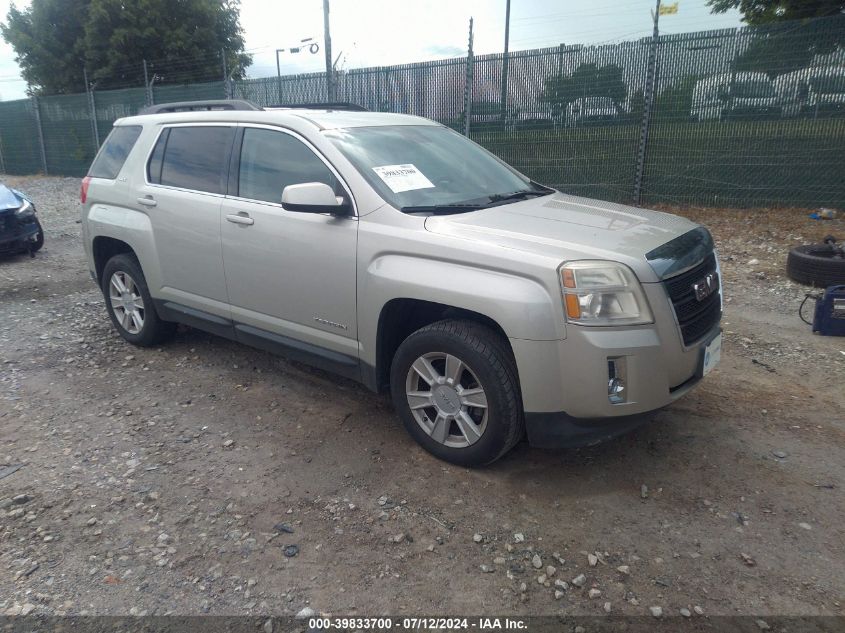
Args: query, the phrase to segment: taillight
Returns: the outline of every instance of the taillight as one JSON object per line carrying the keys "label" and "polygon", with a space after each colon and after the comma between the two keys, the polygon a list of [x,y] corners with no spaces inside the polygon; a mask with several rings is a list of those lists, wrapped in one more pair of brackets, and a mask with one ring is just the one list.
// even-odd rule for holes
{"label": "taillight", "polygon": [[88,188],[90,183],[90,177],[87,176],[82,179],[81,185],[80,196],[80,201],[83,205],[87,199]]}

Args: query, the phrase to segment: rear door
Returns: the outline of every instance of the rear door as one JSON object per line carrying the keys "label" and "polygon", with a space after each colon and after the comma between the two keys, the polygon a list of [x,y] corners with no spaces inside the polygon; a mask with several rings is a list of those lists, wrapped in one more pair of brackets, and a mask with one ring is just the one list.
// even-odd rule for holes
{"label": "rear door", "polygon": [[147,162],[145,182],[139,189],[140,193],[136,202],[151,218],[161,272],[161,286],[153,293],[167,301],[229,318],[228,301],[223,266],[220,224],[221,207],[228,177],[228,168],[236,125],[191,124],[163,127]]}

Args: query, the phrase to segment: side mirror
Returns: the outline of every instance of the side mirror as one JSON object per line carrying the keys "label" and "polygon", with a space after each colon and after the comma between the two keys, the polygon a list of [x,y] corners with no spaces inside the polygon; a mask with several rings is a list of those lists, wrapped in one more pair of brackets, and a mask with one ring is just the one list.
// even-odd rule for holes
{"label": "side mirror", "polygon": [[349,214],[351,207],[349,202],[336,196],[331,187],[324,183],[313,182],[285,186],[281,201],[283,209],[289,211],[311,213],[329,213],[340,216]]}

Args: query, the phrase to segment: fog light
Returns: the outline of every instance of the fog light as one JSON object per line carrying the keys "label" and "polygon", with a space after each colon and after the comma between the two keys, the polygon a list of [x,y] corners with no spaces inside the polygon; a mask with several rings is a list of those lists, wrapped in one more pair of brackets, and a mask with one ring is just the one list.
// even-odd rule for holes
{"label": "fog light", "polygon": [[608,399],[613,404],[620,404],[626,402],[627,398],[626,387],[626,362],[623,356],[618,358],[608,358]]}

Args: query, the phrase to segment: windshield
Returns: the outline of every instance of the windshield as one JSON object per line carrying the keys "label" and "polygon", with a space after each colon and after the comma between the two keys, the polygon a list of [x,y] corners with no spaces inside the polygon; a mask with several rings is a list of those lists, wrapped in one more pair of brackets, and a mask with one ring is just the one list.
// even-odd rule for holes
{"label": "windshield", "polygon": [[814,92],[822,94],[826,94],[845,93],[845,75],[841,75],[839,76],[819,77],[811,79],[809,82]]}
{"label": "windshield", "polygon": [[582,104],[587,107],[594,108],[610,109],[615,106],[614,102],[611,98],[607,97],[589,97],[582,99]]}
{"label": "windshield", "polygon": [[409,212],[424,211],[424,207],[460,207],[447,209],[453,213],[501,202],[503,196],[520,193],[544,196],[552,191],[534,184],[528,179],[513,170],[484,149],[451,129],[439,126],[403,126],[362,127],[330,130],[324,132],[383,199],[398,209]]}
{"label": "windshield", "polygon": [[739,82],[735,82],[732,87],[732,95],[737,98],[766,98],[775,96],[774,88],[771,82],[765,81],[743,81]]}

